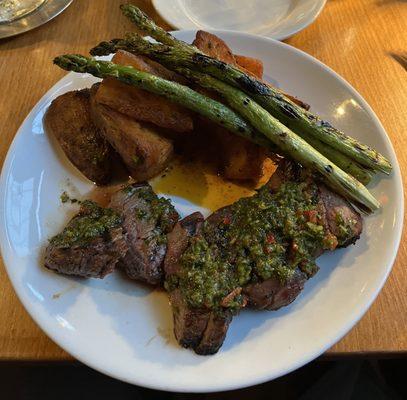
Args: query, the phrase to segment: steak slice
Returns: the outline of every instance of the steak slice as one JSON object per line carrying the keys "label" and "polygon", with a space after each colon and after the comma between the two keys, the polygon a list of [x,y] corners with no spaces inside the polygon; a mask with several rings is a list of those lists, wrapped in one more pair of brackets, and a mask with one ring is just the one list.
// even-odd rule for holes
{"label": "steak slice", "polygon": [[123,219],[123,229],[125,233],[128,246],[128,251],[124,257],[120,260],[120,266],[123,267],[129,277],[140,281],[155,285],[163,282],[163,263],[167,248],[167,240],[166,236],[173,228],[179,217],[169,200],[157,197],[147,183],[142,184],[132,184],[118,191],[112,195],[109,207],[113,209],[121,215]]}
{"label": "steak slice", "polygon": [[182,271],[179,259],[190,244],[190,239],[200,234],[204,218],[199,212],[197,212],[188,216],[177,223],[171,233],[168,234],[168,249],[165,259],[164,266],[166,277],[166,287],[169,292],[170,300],[172,306],[174,321],[174,330],[175,336],[180,345],[187,348],[192,348],[197,354],[206,355],[213,354],[217,352],[223,343],[227,330],[232,318],[232,314],[228,310],[216,312],[204,307],[200,308],[191,307],[188,303],[180,288],[176,288],[176,283]]}
{"label": "steak slice", "polygon": [[305,282],[307,281],[308,277],[305,273],[297,269],[293,275],[285,283],[276,277],[271,278],[261,282],[248,284],[243,289],[243,293],[248,297],[248,306],[252,308],[260,310],[264,309],[269,310],[276,310],[289,304],[295,300],[304,287]]}
{"label": "steak slice", "polygon": [[45,267],[62,274],[86,277],[102,278],[113,271],[119,259],[127,253],[127,246],[121,225],[121,217],[111,209],[105,209],[90,201],[83,201],[79,212],[68,224],[62,232],[52,238],[45,252]]}
{"label": "steak slice", "polygon": [[104,105],[96,101],[97,92],[102,88],[94,85],[91,91],[91,109],[93,118],[96,124],[105,138],[119,154],[134,180],[138,182],[143,182],[157,175],[166,168],[173,155],[173,146],[171,141],[164,136],[161,129],[145,122],[139,122]]}
{"label": "steak slice", "polygon": [[90,93],[89,89],[67,92],[53,100],[44,117],[44,124],[47,132],[51,133],[57,140],[66,155],[73,165],[77,168],[89,179],[99,185],[107,184],[111,178],[112,165],[114,152],[112,148],[94,124],[91,117],[90,108]]}
{"label": "steak slice", "polygon": [[[318,183],[318,212],[322,223],[333,239],[333,247],[345,247],[356,242],[359,238],[362,231],[362,219],[359,213],[354,209],[350,203],[340,196],[332,192],[323,185]],[[302,290],[306,282],[312,274],[306,274],[298,267],[292,277],[283,283],[278,278],[274,277],[261,282],[251,283],[247,285],[243,288],[243,293],[248,297],[248,306],[255,309],[259,309],[276,310],[291,303],[299,294]],[[282,161],[279,167],[268,183],[268,187],[275,192],[287,181],[301,181],[301,177],[302,169],[296,164],[286,161]],[[316,249],[315,258],[323,253],[323,249]]]}
{"label": "steak slice", "polygon": [[283,161],[271,180],[252,197],[242,199],[231,205],[218,210],[202,222],[202,218],[193,215],[179,222],[168,237],[168,252],[165,263],[166,287],[169,292],[174,314],[175,335],[181,345],[192,348],[199,354],[214,354],[222,344],[232,316],[247,305],[255,309],[275,310],[292,303],[302,290],[307,279],[314,275],[318,269],[315,260],[322,252],[352,243],[359,237],[362,227],[361,217],[346,201],[318,183],[313,175],[296,164]]}

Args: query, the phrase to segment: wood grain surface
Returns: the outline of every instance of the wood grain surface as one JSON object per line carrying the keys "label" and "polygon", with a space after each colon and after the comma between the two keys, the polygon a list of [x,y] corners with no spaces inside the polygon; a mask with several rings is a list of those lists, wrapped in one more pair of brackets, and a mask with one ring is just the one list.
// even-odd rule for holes
{"label": "wood grain surface", "polygon": [[[390,136],[397,153],[404,177],[407,169],[407,2],[402,0],[329,0],[318,19],[311,26],[286,41],[290,44],[310,54],[334,69],[354,86],[374,109]],[[86,53],[88,49],[101,40],[122,35],[131,28],[129,22],[121,16],[118,6],[122,1],[110,0],[75,0],[65,12],[44,26],[16,37],[0,41],[0,166],[4,161],[7,151],[16,131],[25,117],[45,92],[66,73],[50,63],[54,56],[64,53]],[[341,341],[328,351],[327,355],[382,354],[407,352],[407,252],[405,231],[392,273],[382,291],[368,312],[361,320]],[[8,279],[3,264],[0,268],[0,360],[65,360],[71,357],[45,336],[28,315],[18,300]],[[170,28],[156,13],[149,1],[133,1],[165,28]],[[387,246],[384,237],[383,246]]]}

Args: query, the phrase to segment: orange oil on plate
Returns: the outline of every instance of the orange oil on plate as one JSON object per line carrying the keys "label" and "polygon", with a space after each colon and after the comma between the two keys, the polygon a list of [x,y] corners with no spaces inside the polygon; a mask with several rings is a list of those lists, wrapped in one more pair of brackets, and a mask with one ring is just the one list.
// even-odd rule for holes
{"label": "orange oil on plate", "polygon": [[175,160],[161,175],[151,180],[150,183],[157,194],[163,194],[177,196],[185,199],[198,206],[204,207],[212,211],[216,210],[224,206],[231,204],[242,197],[247,197],[254,194],[254,188],[241,183],[228,181],[224,179],[217,173],[215,168],[210,164],[199,161],[190,161],[190,162]]}

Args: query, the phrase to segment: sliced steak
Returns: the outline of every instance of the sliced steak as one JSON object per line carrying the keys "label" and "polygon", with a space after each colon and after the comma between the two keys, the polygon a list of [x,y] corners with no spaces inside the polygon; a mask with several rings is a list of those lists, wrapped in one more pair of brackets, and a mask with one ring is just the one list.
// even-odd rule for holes
{"label": "sliced steak", "polygon": [[171,276],[176,275],[179,271],[179,259],[189,244],[190,238],[196,236],[201,231],[204,218],[200,212],[195,212],[176,223],[172,231],[167,236],[167,252],[165,258],[165,265],[164,263],[165,273],[167,278]]}
{"label": "sliced steak", "polygon": [[157,175],[166,168],[173,155],[173,145],[171,141],[165,137],[165,133],[160,128],[144,122],[139,122],[104,105],[97,102],[96,97],[100,87],[94,85],[91,90],[91,110],[93,119],[105,138],[119,154],[134,180],[138,182],[143,182]]}
{"label": "sliced steak", "polygon": [[112,164],[114,151],[95,125],[92,120],[90,110],[90,93],[89,89],[83,89],[66,93],[53,100],[44,117],[44,124],[47,132],[53,135],[58,141],[65,154],[75,167],[79,169],[87,178],[99,185],[107,184],[111,178]]}
{"label": "sliced steak", "polygon": [[119,259],[127,253],[127,245],[123,233],[121,225],[122,220],[119,214],[110,209],[105,209],[90,201],[83,201],[80,211],[68,224],[62,232],[51,239],[45,253],[45,267],[63,274],[87,277],[101,278],[113,271]]}
{"label": "sliced steak", "polygon": [[361,216],[355,210],[345,199],[334,193],[324,186],[320,184],[319,189],[320,197],[322,206],[325,212],[325,216],[330,232],[338,238],[338,247],[345,247],[356,242],[362,233],[363,223]]}
{"label": "sliced steak", "polygon": [[219,350],[223,343],[225,339],[227,331],[232,320],[233,314],[230,310],[225,309],[217,312],[215,311],[210,312],[210,316],[202,337],[198,345],[194,349],[195,352],[200,355],[208,355],[215,354]]}
{"label": "sliced steak", "polygon": [[[317,195],[318,199],[317,212],[321,223],[330,236],[332,249],[339,247],[345,247],[356,242],[362,231],[362,219],[359,213],[343,198],[327,189],[324,185],[318,184],[318,191]],[[243,288],[243,292],[248,298],[248,306],[252,308],[259,309],[275,310],[292,303],[302,290],[306,281],[313,273],[307,274],[303,272],[298,268],[290,279],[284,282],[275,277],[266,280],[261,282],[251,283],[247,285]],[[268,183],[270,190],[277,192],[281,186],[288,181],[301,181],[303,170],[296,164],[286,161],[282,161],[279,167]],[[315,222],[317,214],[308,213],[308,218]],[[323,249],[321,248],[315,250],[315,258],[323,253]]]}
{"label": "sliced steak", "polygon": [[347,202],[316,182],[315,177],[297,165],[287,162],[282,162],[271,181],[251,197],[242,199],[213,213],[205,222],[193,216],[179,222],[168,238],[168,252],[165,263],[166,287],[170,294],[174,314],[175,334],[180,344],[186,347],[191,347],[199,354],[212,354],[217,351],[223,342],[232,316],[245,306],[257,309],[275,310],[292,303],[302,290],[307,279],[314,275],[318,269],[314,260],[323,252],[354,242],[361,232],[361,217]]}
{"label": "sliced steak", "polygon": [[176,289],[170,292],[170,302],[173,310],[174,326],[174,333],[177,340],[180,345],[186,348],[191,348],[195,349],[199,344],[208,323],[210,315],[210,311],[203,309],[189,307],[180,289]]}
{"label": "sliced steak", "polygon": [[248,297],[248,306],[255,309],[276,310],[289,304],[295,300],[304,287],[304,285],[308,278],[306,274],[297,269],[293,275],[286,281],[282,281],[278,278],[274,277],[258,283],[250,283],[243,288],[243,293]]}
{"label": "sliced steak", "polygon": [[163,263],[167,248],[167,240],[166,236],[173,228],[179,217],[169,200],[156,196],[149,185],[145,184],[134,184],[126,187],[113,194],[111,198],[110,207],[119,213],[123,218],[123,228],[126,235],[128,247],[128,251],[125,256],[121,259],[120,264],[124,269],[130,278],[151,284],[160,284],[163,280]]}
{"label": "sliced steak", "polygon": [[169,292],[170,300],[172,307],[174,319],[174,331],[177,341],[184,347],[193,349],[198,354],[207,355],[216,353],[223,343],[227,330],[232,318],[232,314],[227,310],[220,310],[216,312],[204,307],[198,308],[189,305],[185,296],[181,289],[177,287],[177,282],[182,272],[182,267],[180,264],[180,258],[189,245],[191,238],[195,237],[201,233],[204,217],[198,212],[185,218],[177,223],[172,231],[168,236],[168,248],[165,260],[164,266],[166,277],[166,287]]}
{"label": "sliced steak", "polygon": [[194,348],[198,346],[208,322],[210,313],[204,309],[196,309],[189,307],[180,289],[173,289],[172,284],[177,281],[178,275],[181,271],[181,267],[179,263],[180,258],[188,246],[191,238],[198,234],[201,230],[204,219],[201,213],[197,212],[188,216],[177,223],[172,231],[167,237],[167,244],[168,248],[164,263],[164,267],[166,283],[165,285],[169,293],[171,306],[172,306],[174,322],[174,333],[177,340],[183,347],[190,347]]}

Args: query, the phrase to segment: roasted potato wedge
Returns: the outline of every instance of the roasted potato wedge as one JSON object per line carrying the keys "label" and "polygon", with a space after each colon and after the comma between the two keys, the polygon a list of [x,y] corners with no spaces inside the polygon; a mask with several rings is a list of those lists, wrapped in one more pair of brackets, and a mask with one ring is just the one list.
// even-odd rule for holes
{"label": "roasted potato wedge", "polygon": [[238,67],[241,68],[246,72],[250,74],[259,79],[263,79],[263,62],[259,59],[242,55],[236,55],[235,53],[234,57]]}
{"label": "roasted potato wedge", "polygon": [[[192,114],[187,110],[169,101],[162,97],[146,91],[125,84],[113,78],[104,79],[97,92],[96,97],[96,101],[139,121],[149,122],[158,126],[180,132],[190,132],[193,128],[193,123]],[[124,51],[118,51],[112,61],[118,64],[131,66],[139,70],[148,72],[165,78],[171,80],[180,80],[179,76],[173,72],[150,61],[148,62],[142,58]]]}

